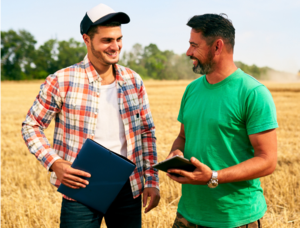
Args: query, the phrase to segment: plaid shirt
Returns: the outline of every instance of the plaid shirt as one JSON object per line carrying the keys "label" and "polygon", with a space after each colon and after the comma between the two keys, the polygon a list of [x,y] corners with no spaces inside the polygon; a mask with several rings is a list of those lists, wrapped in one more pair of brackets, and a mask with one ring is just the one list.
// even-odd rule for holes
{"label": "plaid shirt", "polygon": [[[103,110],[98,110],[100,91],[101,79],[89,60],[87,55],[82,62],[61,70],[52,75],[48,76],[26,117],[22,125],[22,135],[29,150],[41,163],[48,171],[55,160],[62,159],[73,162],[87,138],[93,139],[95,133],[97,121],[97,114]],[[143,82],[139,75],[133,71],[120,65],[113,65],[116,77],[119,109],[124,125],[127,143],[127,158],[137,165],[130,177],[131,186],[134,198],[138,197],[142,192],[144,187],[154,187],[159,188],[157,170],[150,167],[157,162],[155,129],[151,113],[149,107],[149,103]],[[51,148],[49,143],[44,134],[43,130],[48,127],[53,118],[55,118],[55,124],[53,148]],[[60,183],[53,171],[50,178],[50,182],[54,185],[58,187]],[[145,186],[143,178],[145,178]]]}

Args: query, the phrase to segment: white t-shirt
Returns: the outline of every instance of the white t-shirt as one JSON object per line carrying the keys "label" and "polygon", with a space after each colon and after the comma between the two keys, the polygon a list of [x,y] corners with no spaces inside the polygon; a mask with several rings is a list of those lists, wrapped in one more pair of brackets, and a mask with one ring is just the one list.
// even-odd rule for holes
{"label": "white t-shirt", "polygon": [[123,156],[127,157],[127,145],[124,126],[119,110],[116,82],[111,83],[113,84],[100,86],[100,96],[98,113],[96,129],[95,134],[95,141],[99,143],[112,151],[122,155]]}

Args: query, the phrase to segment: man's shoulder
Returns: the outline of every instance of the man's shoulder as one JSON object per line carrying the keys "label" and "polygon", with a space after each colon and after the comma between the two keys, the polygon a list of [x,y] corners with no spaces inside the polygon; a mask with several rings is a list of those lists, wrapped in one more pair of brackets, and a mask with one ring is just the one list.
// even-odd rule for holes
{"label": "man's shoulder", "polygon": [[74,64],[65,68],[59,70],[54,73],[57,77],[71,76],[75,74],[75,72],[79,72],[84,71],[85,67],[84,63],[83,62],[82,60],[81,62]]}
{"label": "man's shoulder", "polygon": [[[264,85],[260,82],[254,77],[246,73],[240,69],[237,69],[238,77],[235,77],[235,82],[238,81],[240,81],[241,86],[246,90],[248,90],[250,91],[256,88]],[[237,84],[239,84],[238,82]]]}
{"label": "man's shoulder", "polygon": [[77,80],[80,80],[80,76],[81,74],[84,79],[83,73],[85,73],[85,67],[83,61],[78,63],[77,63],[65,68],[59,70],[54,73],[49,75],[46,80],[47,82],[51,81],[51,84],[55,83],[53,82],[57,83],[57,86],[60,91],[61,95],[62,94],[66,93],[69,89],[75,82],[76,81],[75,79],[77,76]]}
{"label": "man's shoulder", "polygon": [[193,90],[194,89],[198,87],[203,83],[203,78],[206,76],[200,76],[199,78],[195,79],[187,85],[186,90],[187,91]]}
{"label": "man's shoulder", "polygon": [[135,84],[142,84],[143,82],[142,78],[141,77],[138,73],[131,69],[127,67],[117,64],[116,64],[119,71],[119,72],[125,81],[130,81],[134,83]]}

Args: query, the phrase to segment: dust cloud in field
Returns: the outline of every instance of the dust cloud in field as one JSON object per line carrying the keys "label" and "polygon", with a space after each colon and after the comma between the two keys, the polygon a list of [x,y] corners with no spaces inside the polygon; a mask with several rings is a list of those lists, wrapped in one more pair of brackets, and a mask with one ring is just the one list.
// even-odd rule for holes
{"label": "dust cloud in field", "polygon": [[300,75],[295,73],[295,74],[287,72],[283,72],[274,70],[272,69],[268,69],[266,73],[264,74],[262,78],[268,80],[278,82],[300,82]]}

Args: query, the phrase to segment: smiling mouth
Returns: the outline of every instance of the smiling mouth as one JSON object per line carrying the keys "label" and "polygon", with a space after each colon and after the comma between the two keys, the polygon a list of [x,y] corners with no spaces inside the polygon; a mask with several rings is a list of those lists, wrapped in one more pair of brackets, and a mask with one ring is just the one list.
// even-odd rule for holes
{"label": "smiling mouth", "polygon": [[198,64],[198,60],[196,59],[191,59],[193,63],[193,65],[197,65]]}
{"label": "smiling mouth", "polygon": [[105,52],[108,56],[114,58],[118,56],[118,52],[115,52],[111,53]]}

